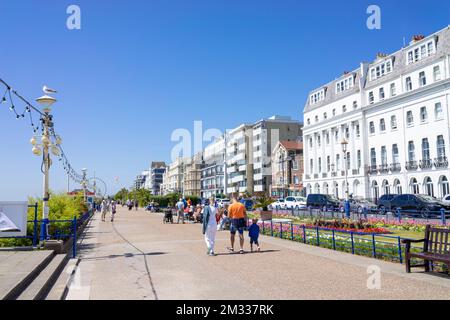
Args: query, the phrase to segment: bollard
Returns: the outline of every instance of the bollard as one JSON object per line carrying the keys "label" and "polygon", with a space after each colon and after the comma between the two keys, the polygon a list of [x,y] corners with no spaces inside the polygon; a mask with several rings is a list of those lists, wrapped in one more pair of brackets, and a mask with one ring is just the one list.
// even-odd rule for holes
{"label": "bollard", "polygon": [[374,258],[376,258],[376,245],[375,234],[372,234],[372,251],[373,251],[372,253]]}
{"label": "bollard", "polygon": [[446,218],[445,209],[443,208],[440,209],[441,217],[441,221],[442,225],[444,225],[445,227],[446,223]]}
{"label": "bollard", "polygon": [[271,235],[273,238],[273,221],[272,219],[270,223],[271,231]]}
{"label": "bollard", "polygon": [[400,224],[402,219],[401,215],[401,211],[398,207],[396,210],[397,214],[398,221]]}
{"label": "bollard", "polygon": [[353,232],[349,233],[351,234],[351,244],[352,254],[355,254],[355,249],[354,240],[354,236]]}
{"label": "bollard", "polygon": [[321,247],[320,246],[320,240],[319,227],[316,228],[317,242],[317,246]]}
{"label": "bollard", "polygon": [[49,219],[43,219],[42,218],[41,223],[40,239],[43,243],[43,241],[47,240],[47,235],[48,237],[47,230],[47,226],[49,222]]}
{"label": "bollard", "polygon": [[332,242],[333,250],[336,250],[336,242],[335,235],[335,231],[333,228],[332,233]]}
{"label": "bollard", "polygon": [[284,223],[280,222],[280,238],[283,239],[283,224]]}
{"label": "bollard", "polygon": [[305,243],[307,242],[306,235],[306,229],[305,225],[302,225],[303,235],[303,242]]}
{"label": "bollard", "polygon": [[291,239],[293,242],[294,238],[294,232],[293,225],[292,221],[290,225],[291,229],[290,227],[291,233]]}

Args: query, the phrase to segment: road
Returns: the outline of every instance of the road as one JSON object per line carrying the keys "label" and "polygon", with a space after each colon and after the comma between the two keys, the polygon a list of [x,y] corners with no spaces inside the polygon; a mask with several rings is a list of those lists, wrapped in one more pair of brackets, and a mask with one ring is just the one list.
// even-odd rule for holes
{"label": "road", "polygon": [[[236,299],[442,299],[450,299],[450,278],[419,272],[406,275],[403,265],[348,254],[268,237],[261,237],[262,253],[228,254],[225,249],[229,242],[229,232],[218,232],[216,247],[217,257],[206,256],[206,248],[199,224],[163,224],[161,215],[142,211],[130,211],[119,208],[115,222],[101,222],[98,213],[94,216],[87,228],[80,246],[77,276],[68,293],[67,299],[97,299],[101,300],[118,299],[165,299],[188,300],[215,299],[223,300]],[[381,269],[380,289],[369,289],[367,285],[369,276],[368,269],[375,266]],[[247,237],[245,249],[249,249]]]}

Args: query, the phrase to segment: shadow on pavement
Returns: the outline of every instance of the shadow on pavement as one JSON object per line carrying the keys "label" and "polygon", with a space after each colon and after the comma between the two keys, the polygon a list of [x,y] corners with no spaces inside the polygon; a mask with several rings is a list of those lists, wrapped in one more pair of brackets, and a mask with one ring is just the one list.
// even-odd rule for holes
{"label": "shadow on pavement", "polygon": [[[243,255],[254,254],[259,254],[268,253],[279,252],[282,250],[262,250],[259,252],[255,251],[253,252],[249,251],[245,251]],[[225,256],[242,255],[238,252],[240,251],[236,251],[232,253],[217,253],[216,256]]]}
{"label": "shadow on pavement", "polygon": [[118,254],[110,255],[106,256],[94,257],[83,258],[83,260],[102,260],[120,258],[131,258],[139,256],[150,256],[163,255],[168,253],[160,252],[150,252],[152,253],[140,254],[142,253],[137,254],[131,253],[125,253],[120,255]]}

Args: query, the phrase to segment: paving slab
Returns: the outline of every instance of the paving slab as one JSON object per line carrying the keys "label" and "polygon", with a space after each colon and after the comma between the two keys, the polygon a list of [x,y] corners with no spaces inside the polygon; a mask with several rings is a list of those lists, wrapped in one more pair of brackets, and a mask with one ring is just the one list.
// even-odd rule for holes
{"label": "paving slab", "polygon": [[13,289],[23,281],[35,270],[43,263],[53,256],[53,251],[45,250],[38,250],[34,251],[0,251],[0,300],[5,298],[9,293]]}
{"label": "paving slab", "polygon": [[[79,262],[76,279],[69,289],[66,299],[97,299],[101,300],[130,299],[165,299],[188,300],[217,299],[221,300],[240,299],[397,299],[450,299],[450,277],[421,273],[406,274],[402,265],[306,245],[275,238],[261,236],[262,253],[228,254],[225,247],[229,244],[229,233],[225,231],[217,233],[216,248],[217,257],[206,256],[206,248],[199,224],[163,224],[161,215],[142,211],[128,211],[120,208],[114,223],[100,221],[99,216],[95,216],[86,231],[84,240],[79,252]],[[371,275],[372,270],[380,270],[380,289],[374,289]],[[249,250],[248,234],[245,249]]]}

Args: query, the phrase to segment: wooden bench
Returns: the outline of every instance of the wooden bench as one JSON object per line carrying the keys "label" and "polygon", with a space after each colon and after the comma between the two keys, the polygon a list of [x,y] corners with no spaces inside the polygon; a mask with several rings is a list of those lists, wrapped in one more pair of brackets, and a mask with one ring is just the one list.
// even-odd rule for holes
{"label": "wooden bench", "polygon": [[[406,245],[405,252],[406,272],[411,273],[411,267],[424,267],[426,272],[430,271],[430,261],[440,262],[450,266],[450,238],[449,240],[450,229],[435,228],[428,224],[426,227],[424,239],[417,240],[407,239],[403,239],[402,242]],[[422,252],[411,252],[411,243],[421,243],[424,243]],[[411,265],[411,258],[418,258],[424,260],[424,264],[416,265]]]}

